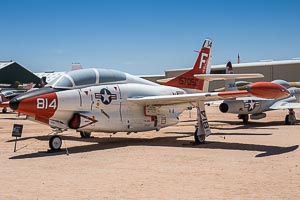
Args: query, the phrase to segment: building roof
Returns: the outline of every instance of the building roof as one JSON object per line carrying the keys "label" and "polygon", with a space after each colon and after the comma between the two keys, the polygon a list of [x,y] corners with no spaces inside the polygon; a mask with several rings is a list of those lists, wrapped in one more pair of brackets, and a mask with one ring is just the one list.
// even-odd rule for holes
{"label": "building roof", "polygon": [[[252,67],[269,66],[283,65],[294,64],[300,64],[300,58],[294,58],[296,59],[288,60],[275,61],[271,60],[265,60],[257,62],[243,63],[236,64],[232,64],[234,68],[245,67]],[[212,65],[212,70],[216,70],[223,69],[226,67],[226,64],[220,64],[218,65]],[[173,69],[167,70],[164,72],[166,72],[186,71],[192,69],[190,68],[183,68],[179,69]]]}
{"label": "building roof", "polygon": [[13,63],[15,62],[11,61],[0,61],[0,69],[4,68],[4,67],[8,66]]}
{"label": "building roof", "polygon": [[40,78],[46,77],[46,82],[49,83],[55,79],[67,73],[65,72],[41,72],[37,73],[33,73]]}
{"label": "building roof", "polygon": [[31,83],[40,83],[40,78],[38,77],[29,70],[24,67],[16,62],[12,61],[0,61],[0,84],[14,84],[18,83],[22,84]]}

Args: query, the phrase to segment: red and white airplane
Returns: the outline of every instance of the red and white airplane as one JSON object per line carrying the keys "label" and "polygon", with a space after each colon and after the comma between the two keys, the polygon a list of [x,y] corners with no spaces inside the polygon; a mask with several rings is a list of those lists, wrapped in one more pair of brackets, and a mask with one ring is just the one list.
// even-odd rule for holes
{"label": "red and white airplane", "polygon": [[[111,133],[122,132],[137,132],[155,130],[174,125],[179,122],[179,115],[187,108],[193,106],[197,108],[197,127],[194,135],[196,143],[204,143],[206,138],[211,132],[206,115],[204,103],[206,101],[218,100],[236,97],[249,96],[253,95],[268,98],[281,98],[289,96],[289,92],[283,87],[277,84],[264,82],[251,84],[246,90],[242,90],[223,92],[207,92],[208,84],[208,80],[219,78],[224,75],[216,75],[210,74],[210,69],[212,40],[206,39],[199,53],[193,69],[167,82],[167,86],[163,86],[123,72],[105,69],[83,69],[71,71],[49,84],[43,88],[28,92],[14,98],[10,102],[11,109],[29,116],[29,119],[47,124],[55,130],[53,135],[49,141],[49,145],[52,150],[57,150],[61,148],[62,141],[58,134],[67,129],[74,129],[80,132],[82,137],[90,137],[91,132],[107,132]],[[192,89],[196,93],[188,94],[186,89]],[[240,76],[235,73],[234,77]]]}

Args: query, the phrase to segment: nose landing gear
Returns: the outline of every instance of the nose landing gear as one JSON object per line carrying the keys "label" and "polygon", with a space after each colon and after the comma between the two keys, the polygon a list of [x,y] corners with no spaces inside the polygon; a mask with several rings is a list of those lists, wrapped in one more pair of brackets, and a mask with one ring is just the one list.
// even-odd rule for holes
{"label": "nose landing gear", "polygon": [[49,146],[51,150],[56,151],[60,150],[60,149],[62,145],[62,140],[60,136],[56,135],[55,135],[51,137],[49,141]]}
{"label": "nose landing gear", "polygon": [[55,129],[49,134],[53,134],[50,139],[49,142],[49,146],[51,150],[55,151],[59,151],[61,148],[62,144],[62,140],[60,136],[58,134],[63,132],[65,130],[61,129]]}

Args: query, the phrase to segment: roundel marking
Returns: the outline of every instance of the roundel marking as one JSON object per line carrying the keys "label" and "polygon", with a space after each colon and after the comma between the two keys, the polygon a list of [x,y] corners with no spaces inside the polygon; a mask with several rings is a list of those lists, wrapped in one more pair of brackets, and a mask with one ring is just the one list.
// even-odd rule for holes
{"label": "roundel marking", "polygon": [[110,91],[108,89],[104,88],[102,90],[101,88],[100,94],[100,98],[103,104],[107,105],[111,103],[112,99],[112,95]]}

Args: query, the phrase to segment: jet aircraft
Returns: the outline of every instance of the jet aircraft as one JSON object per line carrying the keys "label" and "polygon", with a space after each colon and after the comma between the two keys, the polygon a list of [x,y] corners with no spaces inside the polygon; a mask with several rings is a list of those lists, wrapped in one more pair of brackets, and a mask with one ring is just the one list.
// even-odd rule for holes
{"label": "jet aircraft", "polygon": [[[179,122],[179,115],[189,107],[193,106],[197,108],[197,126],[194,135],[195,143],[204,143],[207,136],[211,134],[205,110],[204,102],[229,98],[253,95],[265,98],[281,98],[289,96],[289,91],[277,84],[273,83],[256,83],[252,84],[245,90],[222,92],[207,92],[208,84],[208,79],[210,70],[212,41],[207,38],[203,44],[192,70],[169,81],[167,86],[160,85],[126,73],[109,69],[102,69],[90,68],[71,71],[54,80],[44,87],[18,96],[12,99],[9,104],[12,110],[28,115],[29,119],[47,124],[55,130],[49,141],[49,147],[53,150],[59,150],[63,142],[58,134],[68,129],[74,129],[78,131],[82,137],[90,137],[91,132],[106,132],[110,133],[123,132],[137,132],[155,130],[174,125]],[[197,74],[206,75],[201,78],[195,77]],[[197,93],[188,93],[189,90],[198,91]]]}
{"label": "jet aircraft", "polygon": [[[249,115],[252,120],[257,120],[267,117],[265,112],[273,110],[284,109],[288,109],[289,111],[285,118],[285,124],[292,125],[296,123],[296,118],[295,114],[294,109],[300,108],[300,88],[294,86],[299,86],[299,82],[287,82],[283,80],[275,80],[271,82],[284,86],[288,90],[290,94],[288,97],[280,99],[271,99],[252,97],[244,97],[231,99],[227,99],[222,101],[219,106],[219,110],[224,113],[231,113],[238,114],[238,118],[243,120],[244,123],[247,123],[249,119]],[[236,90],[239,86],[239,89],[243,89],[249,85],[249,82],[244,82],[247,84],[237,84],[234,79],[225,81],[225,87],[227,91]],[[228,62],[226,68],[226,72],[232,74],[233,72],[232,66],[231,62]]]}
{"label": "jet aircraft", "polygon": [[7,108],[9,107],[9,101],[14,97],[25,92],[25,90],[9,89],[1,89],[0,92],[0,107],[2,108],[2,112],[5,113],[7,112]]}

